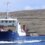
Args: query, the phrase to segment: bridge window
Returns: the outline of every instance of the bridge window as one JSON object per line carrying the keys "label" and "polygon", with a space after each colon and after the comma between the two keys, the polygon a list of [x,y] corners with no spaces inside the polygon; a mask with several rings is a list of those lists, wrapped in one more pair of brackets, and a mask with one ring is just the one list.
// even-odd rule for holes
{"label": "bridge window", "polygon": [[2,24],[4,21],[1,21]]}
{"label": "bridge window", "polygon": [[12,21],[9,21],[10,24]]}
{"label": "bridge window", "polygon": [[13,23],[15,22],[14,20]]}
{"label": "bridge window", "polygon": [[11,25],[14,26],[14,24]]}
{"label": "bridge window", "polygon": [[7,23],[9,21],[4,21]]}
{"label": "bridge window", "polygon": [[13,22],[14,23],[16,21],[9,21],[9,23]]}

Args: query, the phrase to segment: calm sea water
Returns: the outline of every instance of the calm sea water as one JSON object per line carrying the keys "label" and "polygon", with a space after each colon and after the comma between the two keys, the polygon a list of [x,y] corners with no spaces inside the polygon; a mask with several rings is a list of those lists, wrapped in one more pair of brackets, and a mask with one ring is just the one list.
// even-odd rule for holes
{"label": "calm sea water", "polygon": [[[37,37],[33,36],[34,37],[28,36],[18,36],[15,38],[14,39],[18,41],[17,43],[12,43],[0,44],[1,45],[45,45],[45,36],[35,36]],[[21,39],[21,41],[27,40],[25,41],[33,41],[34,42],[28,42],[26,43],[22,42],[24,43],[18,43]],[[35,43],[34,40],[42,40],[40,43],[40,41],[38,42],[35,41]]]}

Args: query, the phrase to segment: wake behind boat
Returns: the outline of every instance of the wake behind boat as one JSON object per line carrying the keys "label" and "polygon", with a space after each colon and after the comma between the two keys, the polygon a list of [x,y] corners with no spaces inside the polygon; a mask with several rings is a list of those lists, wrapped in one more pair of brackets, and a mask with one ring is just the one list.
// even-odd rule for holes
{"label": "wake behind boat", "polygon": [[8,44],[12,43],[16,43],[20,44],[25,43],[37,43],[43,41],[41,40],[27,40],[29,41],[25,40],[20,40],[16,41],[0,41],[0,44],[5,44],[10,43]]}

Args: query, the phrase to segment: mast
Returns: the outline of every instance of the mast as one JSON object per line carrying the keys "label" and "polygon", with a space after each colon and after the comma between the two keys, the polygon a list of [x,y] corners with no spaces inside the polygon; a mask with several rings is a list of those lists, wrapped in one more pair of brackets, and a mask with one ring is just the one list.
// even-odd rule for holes
{"label": "mast", "polygon": [[8,10],[9,2],[7,2],[7,13],[6,17],[7,19],[9,15],[8,14]]}

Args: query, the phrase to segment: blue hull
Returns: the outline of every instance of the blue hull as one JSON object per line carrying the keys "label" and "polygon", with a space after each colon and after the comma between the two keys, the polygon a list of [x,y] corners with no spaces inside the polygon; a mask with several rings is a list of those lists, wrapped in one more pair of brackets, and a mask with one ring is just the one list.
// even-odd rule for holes
{"label": "blue hull", "polygon": [[15,32],[0,32],[0,41],[9,41],[20,40],[45,40],[45,36],[20,36]]}
{"label": "blue hull", "polygon": [[0,32],[0,41],[11,41],[15,39],[17,38],[15,37],[19,36],[14,32]]}

